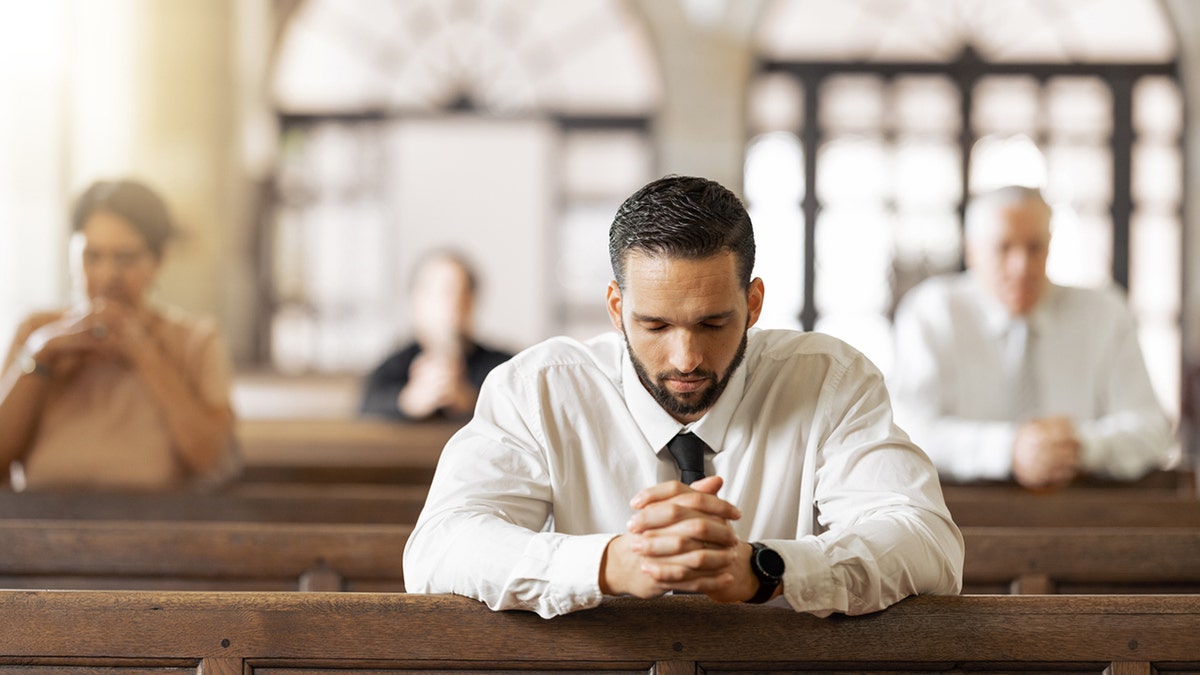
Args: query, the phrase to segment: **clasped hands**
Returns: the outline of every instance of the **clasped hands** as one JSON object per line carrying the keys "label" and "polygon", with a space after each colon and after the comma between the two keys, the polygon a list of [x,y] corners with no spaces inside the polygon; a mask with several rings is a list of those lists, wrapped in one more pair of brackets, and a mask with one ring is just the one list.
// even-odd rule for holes
{"label": "clasped hands", "polygon": [[635,513],[628,522],[626,532],[611,540],[605,551],[600,572],[600,590],[607,595],[630,595],[646,598],[659,596],[669,591],[702,592],[717,602],[740,602],[750,599],[758,589],[758,581],[749,568],[750,545],[740,540],[729,522],[741,518],[740,509],[715,495],[724,482],[720,476],[710,476],[686,486],[677,481],[664,482],[641,491],[630,501]]}
{"label": "clasped hands", "polygon": [[397,401],[399,408],[411,417],[418,418],[425,417],[442,410],[451,415],[467,415],[473,410],[477,393],[467,377],[466,365],[460,352],[450,353],[422,352],[412,363],[409,373],[409,382],[399,394]]}
{"label": "clasped hands", "polygon": [[1018,427],[1013,447],[1013,475],[1020,485],[1034,489],[1063,487],[1072,481],[1081,471],[1081,444],[1072,423],[1066,417],[1052,417],[1032,420]]}
{"label": "clasped hands", "polygon": [[133,362],[141,351],[148,336],[149,315],[124,303],[99,298],[69,311],[60,318],[35,330],[25,342],[25,351],[38,363],[47,366],[55,376],[69,376],[89,359],[105,359]]}

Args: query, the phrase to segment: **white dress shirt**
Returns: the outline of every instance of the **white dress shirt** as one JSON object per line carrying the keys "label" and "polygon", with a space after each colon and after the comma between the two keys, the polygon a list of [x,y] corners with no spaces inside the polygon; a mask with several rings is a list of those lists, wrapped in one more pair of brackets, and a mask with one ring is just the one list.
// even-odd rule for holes
{"label": "white dress shirt", "polygon": [[[482,389],[474,418],[445,446],[426,504],[405,549],[404,572],[408,592],[454,593],[480,599],[494,609],[529,609],[546,618],[600,604],[599,567],[610,539],[626,531],[631,498],[643,488],[680,477],[665,445],[684,427],[657,404],[636,376],[621,334],[613,332],[583,343],[559,337],[533,347],[491,372]],[[725,479],[719,496],[739,507],[743,518],[731,523],[742,541],[764,541],[786,560],[783,596],[794,609],[819,614],[873,612],[915,593],[953,594],[960,591],[964,543],[946,508],[934,466],[894,423],[881,373],[861,354],[836,339],[821,334],[751,329],[745,358],[712,409],[688,427],[715,451],[706,455],[706,473]]]}
{"label": "white dress shirt", "polygon": [[[1014,381],[1006,343],[1010,333],[1020,333],[1022,326],[966,272],[927,280],[909,292],[899,306],[895,318],[895,368],[889,379],[898,422],[931,457],[944,477],[954,480],[1003,479],[1011,477],[1012,448],[1018,422],[1013,393]],[[1173,441],[1170,426],[1154,394],[1138,343],[1134,321],[1118,291],[1051,286],[1027,319],[1036,390],[1030,396],[1036,403],[1026,417],[1066,416],[1071,420],[1081,441],[1083,469],[1091,474],[1130,480],[1169,462]]]}

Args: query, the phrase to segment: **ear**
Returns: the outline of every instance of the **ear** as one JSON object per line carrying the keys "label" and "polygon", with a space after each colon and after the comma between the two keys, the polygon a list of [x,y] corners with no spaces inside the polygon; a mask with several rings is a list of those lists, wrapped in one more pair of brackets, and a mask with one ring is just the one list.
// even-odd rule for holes
{"label": "ear", "polygon": [[615,279],[608,284],[606,295],[606,307],[609,315],[610,321],[615,329],[619,331],[623,331],[622,311],[622,302],[621,291]]}
{"label": "ear", "polygon": [[761,313],[763,305],[765,290],[763,281],[756,277],[750,283],[748,291],[748,310],[747,327],[752,326],[756,323]]}

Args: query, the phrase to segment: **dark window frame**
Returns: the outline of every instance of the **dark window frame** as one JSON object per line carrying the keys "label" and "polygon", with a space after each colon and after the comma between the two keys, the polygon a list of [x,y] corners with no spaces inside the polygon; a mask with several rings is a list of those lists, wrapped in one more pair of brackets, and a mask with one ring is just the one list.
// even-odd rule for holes
{"label": "dark window frame", "polygon": [[[1169,76],[1183,92],[1184,87],[1177,60],[1165,63],[1094,63],[988,62],[968,46],[955,60],[948,62],[795,61],[760,59],[756,69],[758,75],[781,73],[792,77],[803,90],[803,122],[796,132],[804,151],[805,193],[800,207],[804,217],[804,294],[800,320],[804,330],[814,330],[818,316],[816,305],[816,227],[821,205],[816,189],[819,148],[827,135],[819,124],[820,88],[825,79],[837,75],[858,74],[875,75],[888,82],[905,75],[939,75],[948,77],[960,95],[960,131],[958,139],[961,161],[962,197],[957,209],[961,226],[969,193],[971,150],[978,139],[971,126],[974,86],[985,77],[999,75],[1032,76],[1042,84],[1056,76],[1090,76],[1100,78],[1111,90],[1113,127],[1110,143],[1112,151],[1112,279],[1123,288],[1129,287],[1130,221],[1133,211],[1132,184],[1132,151],[1136,137],[1133,127],[1133,89],[1139,78],[1150,76]],[[1185,190],[1176,214],[1182,220],[1187,198]],[[1181,153],[1186,132],[1183,128],[1178,141]]]}

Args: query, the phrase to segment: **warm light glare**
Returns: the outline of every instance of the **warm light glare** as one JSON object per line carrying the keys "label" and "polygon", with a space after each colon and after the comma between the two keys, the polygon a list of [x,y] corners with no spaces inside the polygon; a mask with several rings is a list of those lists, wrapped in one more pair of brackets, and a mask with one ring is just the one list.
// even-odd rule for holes
{"label": "warm light glare", "polygon": [[63,29],[68,6],[64,1],[47,0],[43,2],[5,2],[0,5],[0,101],[0,147],[5,148],[0,160],[0,339],[7,345],[11,331],[28,311],[58,304],[65,295],[61,196],[59,192],[61,140],[61,92],[64,79],[66,40]]}
{"label": "warm light glare", "polygon": [[135,0],[107,0],[103,2],[77,2],[72,5],[72,28],[75,38],[70,56],[69,113],[73,143],[72,183],[85,181],[97,176],[124,173],[131,169],[130,150],[135,144],[138,83],[135,54],[139,18],[144,16]]}

